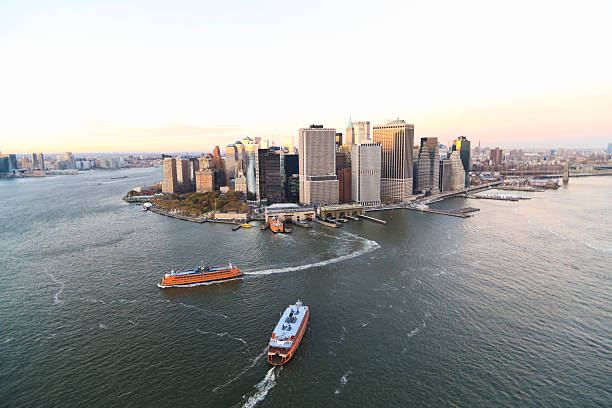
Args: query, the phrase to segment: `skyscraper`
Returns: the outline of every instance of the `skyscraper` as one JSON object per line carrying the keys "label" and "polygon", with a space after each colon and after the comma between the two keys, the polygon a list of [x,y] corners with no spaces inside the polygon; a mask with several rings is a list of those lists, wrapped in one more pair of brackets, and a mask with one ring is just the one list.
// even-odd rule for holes
{"label": "skyscraper", "polygon": [[492,165],[497,165],[497,166],[501,165],[503,158],[503,151],[498,147],[494,148],[496,149],[491,149],[490,154],[490,160]]}
{"label": "skyscraper", "polygon": [[178,187],[176,167],[176,158],[164,158],[163,163],[163,172],[162,193],[174,193],[178,192]]}
{"label": "skyscraper", "polygon": [[469,172],[471,169],[471,160],[470,141],[464,136],[459,136],[453,145],[453,151],[457,151],[460,152],[460,156],[463,166],[465,174],[465,180],[464,185],[468,187],[469,181]]}
{"label": "skyscraper", "polygon": [[409,200],[412,194],[413,182],[413,157],[414,125],[408,124],[404,121],[399,119],[391,121],[384,125],[378,125],[373,127],[373,142],[381,144],[381,198],[387,198],[396,201],[405,201]]}
{"label": "skyscraper", "polygon": [[287,202],[296,203],[299,201],[299,155],[295,154],[285,154],[284,157],[285,185],[285,199]]}
{"label": "skyscraper", "polygon": [[220,149],[218,145],[214,147],[213,152],[213,167],[218,168],[222,168],[221,160]]}
{"label": "skyscraper", "polygon": [[245,147],[245,162],[246,169],[245,174],[247,181],[247,194],[250,195],[251,199],[256,199],[258,194],[257,179],[257,174],[256,170],[258,157],[257,153],[259,144],[251,141]]}
{"label": "skyscraper", "polygon": [[321,125],[312,125],[308,128],[303,128],[299,130],[299,176],[300,190],[299,195],[301,203],[313,205],[313,204],[338,203],[338,182],[335,170],[335,129],[331,128],[325,128]]}
{"label": "skyscraper", "polygon": [[198,171],[196,171],[196,180],[195,178],[196,190],[198,192],[211,192],[215,190],[215,184],[214,179],[215,173],[215,169],[210,168],[206,168]]}
{"label": "skyscraper", "polygon": [[345,132],[344,141],[345,144],[350,145],[355,144],[355,130],[351,119],[348,124]]}
{"label": "skyscraper", "polygon": [[609,143],[607,149],[607,154],[612,155],[612,143]]}
{"label": "skyscraper", "polygon": [[225,150],[225,160],[227,177],[230,179],[235,178],[236,174],[236,164],[238,159],[237,154],[238,152],[235,144],[228,144]]}
{"label": "skyscraper", "polygon": [[367,205],[375,205],[380,204],[381,200],[380,192],[381,192],[381,144],[362,144],[353,147],[352,152],[352,163],[351,186],[352,201]]}
{"label": "skyscraper", "polygon": [[439,184],[439,174],[440,160],[438,138],[421,138],[421,144],[419,149],[417,167],[418,173],[416,190],[423,192],[427,191],[433,194],[439,193],[440,189]]}
{"label": "skyscraper", "polygon": [[354,139],[354,144],[372,143],[371,142],[370,125],[370,121],[359,121],[357,122],[353,122],[355,132]]}
{"label": "skyscraper", "polygon": [[341,145],[342,147],[342,135],[344,135],[340,132],[337,132],[336,134],[335,143],[336,151],[339,151],[340,147]]}
{"label": "skyscraper", "polygon": [[38,155],[37,157],[36,153],[32,153],[32,157],[33,167],[34,169],[38,169],[39,168]]}
{"label": "skyscraper", "polygon": [[277,147],[276,149],[258,149],[258,178],[259,200],[265,199],[270,203],[279,203],[283,201],[284,191],[284,166],[281,162],[284,164],[284,157],[280,155],[280,151]]}
{"label": "skyscraper", "polygon": [[449,158],[443,158],[439,163],[440,169],[439,182],[440,188],[440,192],[447,192],[452,190],[451,181],[452,183],[452,167],[451,162]]}
{"label": "skyscraper", "polygon": [[43,153],[38,153],[39,161],[40,170],[45,171],[44,157]]}
{"label": "skyscraper", "polygon": [[457,190],[461,189],[465,187],[465,171],[461,160],[459,151],[453,151],[450,156],[451,166],[451,190]]}
{"label": "skyscraper", "polygon": [[179,158],[175,159],[176,167],[176,178],[178,185],[178,189],[182,192],[190,192],[192,189],[192,185],[190,176],[191,174],[189,163],[189,160],[185,158]]}

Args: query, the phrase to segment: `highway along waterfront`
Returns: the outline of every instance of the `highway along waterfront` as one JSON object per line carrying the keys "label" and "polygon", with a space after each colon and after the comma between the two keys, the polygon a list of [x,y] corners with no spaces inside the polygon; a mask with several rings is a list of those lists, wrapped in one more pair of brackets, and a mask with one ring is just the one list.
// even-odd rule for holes
{"label": "highway along waterfront", "polygon": [[[568,186],[544,192],[512,191],[532,199],[518,201],[478,200],[479,212],[473,217],[459,218],[402,209],[367,214],[388,224],[352,220],[340,227],[293,228],[292,234],[272,234],[255,227],[232,232],[230,225],[186,222],[152,213],[120,199],[131,187],[160,181],[162,169],[130,169],[127,178],[109,180],[109,172],[91,171],[75,176],[0,180],[0,246],[3,281],[0,287],[0,395],[4,407],[111,406],[213,407],[414,406],[512,407],[519,406],[604,406],[610,403],[610,351],[612,347],[611,279],[612,243],[612,177],[572,178]],[[299,298],[310,308],[309,325],[293,359],[281,367],[267,364],[265,351],[280,312]],[[212,265],[236,264],[244,273],[243,279],[190,288],[158,289],[161,276],[170,270],[197,266],[202,262]],[[429,205],[435,210],[450,212],[476,204],[475,200],[454,198]]]}

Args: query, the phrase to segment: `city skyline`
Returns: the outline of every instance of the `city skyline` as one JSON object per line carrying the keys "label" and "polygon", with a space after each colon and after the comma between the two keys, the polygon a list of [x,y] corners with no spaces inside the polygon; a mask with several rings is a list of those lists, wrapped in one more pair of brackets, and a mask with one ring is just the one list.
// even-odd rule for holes
{"label": "city skyline", "polygon": [[[478,1],[456,4],[449,2],[386,2],[374,7],[356,3],[313,4],[305,11],[297,5],[275,2],[231,5],[203,2],[182,2],[177,5],[134,3],[129,7],[121,3],[85,4],[66,0],[52,5],[40,2],[27,7],[17,1],[0,4],[0,48],[9,63],[0,67],[0,106],[5,116],[0,126],[0,150],[4,152],[169,152],[206,150],[251,136],[281,140],[296,136],[297,129],[319,122],[342,131],[350,119],[379,125],[398,117],[415,124],[415,137],[437,137],[442,144],[466,134],[472,141],[506,149],[514,147],[569,148],[606,146],[612,136],[612,56],[602,51],[612,31],[606,20],[612,10],[610,2],[591,1],[576,8],[570,4],[515,2],[500,6]],[[346,54],[366,56],[348,70],[340,63]],[[394,55],[395,64],[379,64],[379,55]],[[377,95],[389,89],[397,90],[381,98]],[[319,93],[331,96],[321,100]]]}

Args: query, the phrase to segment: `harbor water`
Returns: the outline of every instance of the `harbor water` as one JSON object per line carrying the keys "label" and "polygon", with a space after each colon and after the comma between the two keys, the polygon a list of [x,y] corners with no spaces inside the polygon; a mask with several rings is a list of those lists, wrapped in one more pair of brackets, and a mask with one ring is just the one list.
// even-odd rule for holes
{"label": "harbor water", "polygon": [[[284,236],[255,228],[232,231],[231,225],[187,222],[140,210],[140,205],[126,203],[120,198],[134,186],[149,185],[162,177],[160,168],[86,172],[73,176],[0,180],[0,407],[263,407],[460,406],[464,407],[517,406],[594,407],[612,404],[612,177],[571,178],[568,186],[545,192],[512,192],[532,198],[515,202],[454,198],[431,206],[448,211],[471,205],[482,210],[465,219],[403,209],[369,214],[389,222],[387,226],[360,219],[335,230],[316,224],[312,229],[296,228]],[[283,367],[268,366],[264,350],[281,311],[299,298],[310,307],[310,323],[296,356]],[[196,266],[201,262],[218,265],[234,262],[245,272],[243,279],[189,288],[159,289],[157,284],[164,273],[175,268]]]}

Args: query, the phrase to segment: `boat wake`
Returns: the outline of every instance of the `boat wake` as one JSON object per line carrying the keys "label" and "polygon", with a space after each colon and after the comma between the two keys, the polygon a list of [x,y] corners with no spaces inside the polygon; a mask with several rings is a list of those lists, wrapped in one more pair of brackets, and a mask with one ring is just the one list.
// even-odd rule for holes
{"label": "boat wake", "polygon": [[609,253],[612,252],[612,248],[606,248],[598,247],[588,242],[584,242],[584,245],[589,248],[597,251]]}
{"label": "boat wake", "polygon": [[218,390],[227,386],[235,381],[244,375],[247,371],[255,366],[262,357],[266,355],[267,351],[267,347],[263,349],[263,351],[252,359],[250,364],[242,370],[235,376],[227,382],[223,384],[219,385],[214,388],[213,388],[212,392],[216,392]]}
{"label": "boat wake", "polygon": [[233,336],[230,334],[226,332],[222,333],[218,333],[206,331],[203,331],[199,329],[196,329],[196,331],[202,334],[210,334],[215,335],[219,337],[227,337],[243,343],[246,347],[248,351],[248,345],[244,339]]}
{"label": "boat wake", "polygon": [[337,395],[341,393],[341,389],[345,387],[348,382],[349,377],[350,373],[350,370],[347,370],[344,375],[340,378],[340,386],[335,390],[335,394]]}
{"label": "boat wake", "polygon": [[214,312],[208,311],[199,307],[179,302],[178,305],[180,305],[186,308],[190,308],[195,309],[202,312],[206,314],[223,317],[224,318],[228,318],[228,316],[218,312]]}
{"label": "boat wake", "polygon": [[360,256],[380,248],[380,246],[377,242],[349,233],[344,233],[346,234],[362,240],[365,246],[361,249],[351,253],[334,258],[309,264],[291,266],[283,268],[278,268],[263,270],[248,271],[242,272],[246,275],[266,275],[280,273],[299,271],[323,266],[344,261],[350,259]]}
{"label": "boat wake", "polygon": [[254,394],[250,396],[246,402],[244,403],[243,408],[253,408],[258,403],[264,400],[267,394],[276,384],[276,379],[282,370],[282,366],[270,368],[267,373],[263,380],[254,386],[257,390]]}
{"label": "boat wake", "polygon": [[62,292],[64,288],[64,284],[65,283],[61,282],[54,277],[52,273],[48,273],[51,278],[55,283],[60,284],[60,288],[58,292],[53,296],[54,302],[55,305],[59,304],[64,302],[58,298]]}

